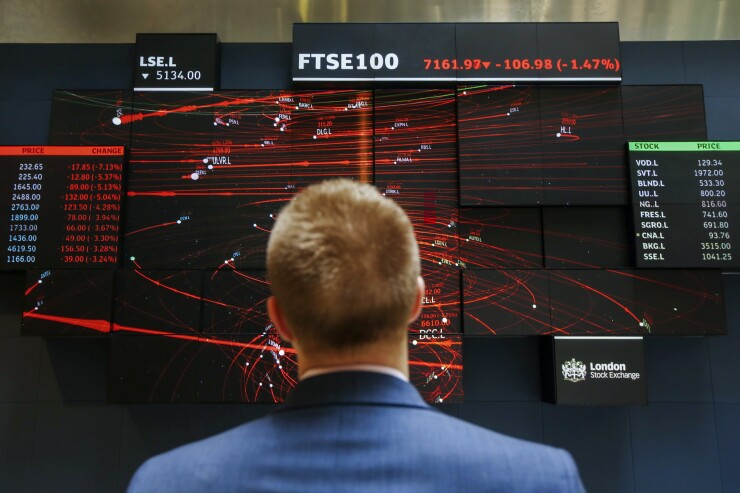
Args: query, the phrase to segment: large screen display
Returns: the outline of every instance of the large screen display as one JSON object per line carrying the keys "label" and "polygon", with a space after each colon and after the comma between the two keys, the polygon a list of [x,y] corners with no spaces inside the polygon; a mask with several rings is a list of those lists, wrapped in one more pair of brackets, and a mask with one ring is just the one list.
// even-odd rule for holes
{"label": "large screen display", "polygon": [[[409,327],[410,378],[429,402],[448,403],[462,400],[462,335],[616,335],[725,334],[721,271],[682,267],[735,268],[732,184],[736,182],[730,143],[707,143],[700,86],[464,86],[455,88],[278,91],[274,90],[161,93],[114,91],[57,91],[54,95],[51,141],[79,147],[6,148],[2,158],[6,190],[7,255],[14,260],[2,267],[29,270],[22,330],[33,335],[101,335],[111,337],[110,399],[121,402],[280,402],[297,381],[296,352],[281,340],[267,317],[265,303],[271,292],[264,270],[267,239],[281,208],[300,189],[327,178],[342,177],[373,184],[408,212],[418,241],[426,286],[421,317]],[[624,141],[642,135],[661,140],[691,140],[697,149],[653,148],[630,148],[629,174]],[[706,258],[698,263],[688,258],[694,241]],[[702,213],[699,233],[692,232],[694,213]],[[628,205],[630,179],[633,186],[634,218]],[[691,155],[691,165],[680,173],[682,158]],[[642,243],[666,248],[646,253]],[[683,222],[669,224],[674,208]],[[644,222],[669,226],[642,230]],[[112,144],[129,145],[127,170],[123,148]]]}

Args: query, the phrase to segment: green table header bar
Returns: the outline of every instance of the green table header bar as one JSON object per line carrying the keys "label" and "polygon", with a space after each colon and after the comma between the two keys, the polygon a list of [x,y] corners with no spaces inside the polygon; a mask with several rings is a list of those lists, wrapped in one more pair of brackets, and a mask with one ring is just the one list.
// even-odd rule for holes
{"label": "green table header bar", "polygon": [[668,151],[672,152],[718,151],[740,151],[740,141],[705,141],[701,142],[629,142],[629,151]]}

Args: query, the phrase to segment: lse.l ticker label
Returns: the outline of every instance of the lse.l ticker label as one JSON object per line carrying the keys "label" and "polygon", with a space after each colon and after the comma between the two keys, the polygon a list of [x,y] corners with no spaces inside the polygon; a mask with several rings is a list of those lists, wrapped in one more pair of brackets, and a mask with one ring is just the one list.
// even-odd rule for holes
{"label": "lse.l ticker label", "polygon": [[216,34],[137,34],[134,83],[134,91],[211,91],[217,87],[218,61],[217,53],[218,43]]}

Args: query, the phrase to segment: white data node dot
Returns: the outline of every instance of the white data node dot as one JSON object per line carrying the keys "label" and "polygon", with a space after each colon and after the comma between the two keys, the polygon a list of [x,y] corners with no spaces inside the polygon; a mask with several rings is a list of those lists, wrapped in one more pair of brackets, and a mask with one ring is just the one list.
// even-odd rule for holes
{"label": "white data node dot", "polygon": [[230,126],[230,123],[226,123],[226,126]]}
{"label": "white data node dot", "polygon": [[262,142],[261,147],[264,147],[266,145],[263,143]]}
{"label": "white data node dot", "polygon": [[231,263],[232,262],[235,260],[232,256],[232,258],[230,258]]}
{"label": "white data node dot", "polygon": [[314,134],[313,139],[317,139],[317,136],[315,135]]}
{"label": "white data node dot", "polygon": [[273,384],[269,384],[269,387],[272,388],[273,388]]}
{"label": "white data node dot", "polygon": [[274,120],[276,123],[280,121],[279,117],[276,117]]}
{"label": "white data node dot", "polygon": [[445,317],[442,318],[442,323],[447,323],[448,321],[449,320]]}
{"label": "white data node dot", "polygon": [[535,305],[534,303],[532,306],[533,309],[536,309],[537,307],[536,303]]}
{"label": "white data node dot", "polygon": [[206,164],[208,163],[208,158],[203,158],[203,163]]}
{"label": "white data node dot", "polygon": [[120,125],[121,125],[122,121],[121,118],[117,117],[115,117],[112,119],[112,123],[117,126]]}
{"label": "white data node dot", "polygon": [[644,325],[644,322],[640,322],[639,325],[641,327],[645,326]]}
{"label": "white data node dot", "polygon": [[507,113],[506,116],[511,116],[511,114],[509,113]]}
{"label": "white data node dot", "polygon": [[297,106],[295,106],[295,109],[297,110],[300,108]]}
{"label": "white data node dot", "polygon": [[255,224],[254,222],[253,227],[255,227],[256,229],[257,225],[256,222]]}
{"label": "white data node dot", "polygon": [[270,214],[269,217],[272,218],[274,217],[273,214]]}
{"label": "white data node dot", "polygon": [[438,379],[438,376],[436,375],[434,375],[434,379]]}
{"label": "white data node dot", "polygon": [[464,90],[462,94],[465,95],[468,93],[465,91]]}
{"label": "white data node dot", "polygon": [[281,371],[283,368],[281,365],[277,367],[280,369]]}
{"label": "white data node dot", "polygon": [[227,260],[224,261],[224,264],[228,264],[229,262],[228,258]]}
{"label": "white data node dot", "polygon": [[259,386],[262,386],[264,384],[261,382],[260,381]]}
{"label": "white data node dot", "polygon": [[556,133],[556,137],[559,137],[557,138],[561,137],[561,133]]}
{"label": "white data node dot", "polygon": [[215,126],[217,126],[218,124],[215,120],[213,124]]}
{"label": "white data node dot", "polygon": [[191,175],[191,179],[194,180],[194,181],[199,179],[199,174],[197,172],[193,172]]}
{"label": "white data node dot", "polygon": [[276,127],[277,127],[277,123],[274,123],[273,126]]}
{"label": "white data node dot", "polygon": [[131,261],[135,261],[135,257],[133,256],[131,256],[130,259]]}
{"label": "white data node dot", "polygon": [[213,165],[210,165],[209,163],[208,168],[209,170],[213,170]]}
{"label": "white data node dot", "polygon": [[285,128],[286,127],[281,127],[280,130],[282,132],[284,132]]}
{"label": "white data node dot", "polygon": [[177,220],[176,222],[177,224],[181,224],[183,222],[181,220]]}
{"label": "white data node dot", "polygon": [[281,349],[281,351],[280,349],[278,353],[280,356],[284,356],[285,352],[285,351]]}
{"label": "white data node dot", "polygon": [[44,281],[40,280],[39,279],[38,284],[42,284],[43,282]]}
{"label": "white data node dot", "polygon": [[412,343],[412,345],[416,345],[419,343],[415,340],[413,340]]}

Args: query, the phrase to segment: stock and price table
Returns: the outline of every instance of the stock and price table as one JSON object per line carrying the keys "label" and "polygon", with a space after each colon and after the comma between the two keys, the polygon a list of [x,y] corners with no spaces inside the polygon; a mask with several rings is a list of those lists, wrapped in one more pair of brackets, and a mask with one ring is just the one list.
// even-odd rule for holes
{"label": "stock and price table", "polygon": [[124,150],[123,146],[0,146],[0,233],[2,253],[0,257],[0,269],[22,269],[35,266],[48,267],[113,267],[118,260]]}
{"label": "stock and price table", "polygon": [[696,268],[740,268],[740,142],[629,142],[628,147],[631,179],[637,267]]}

